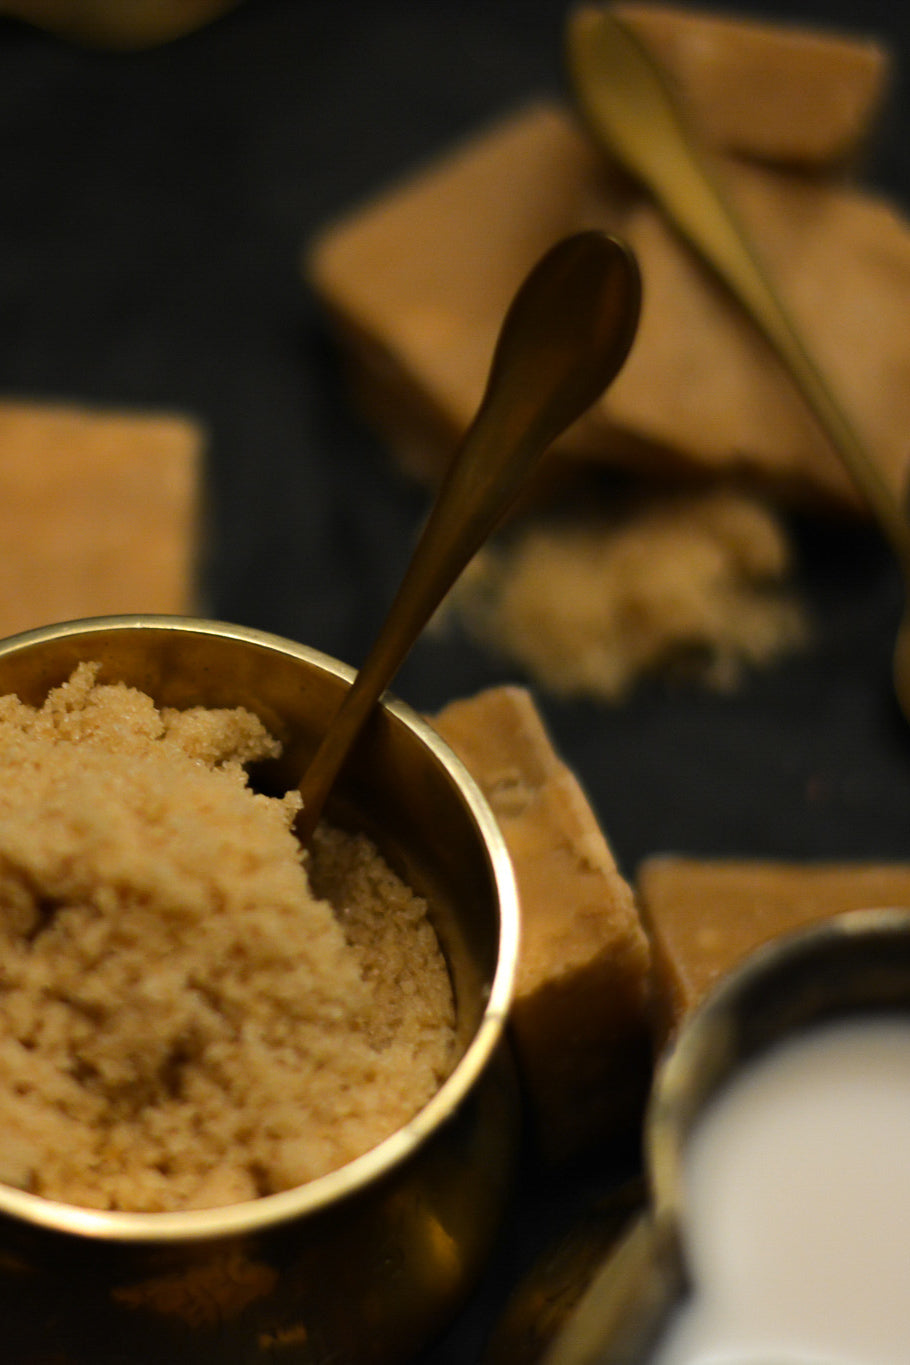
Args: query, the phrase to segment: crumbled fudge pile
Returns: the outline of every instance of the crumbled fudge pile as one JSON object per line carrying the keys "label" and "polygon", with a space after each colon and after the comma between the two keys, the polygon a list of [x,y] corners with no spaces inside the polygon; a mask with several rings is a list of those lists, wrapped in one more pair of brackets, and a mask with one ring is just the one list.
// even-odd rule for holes
{"label": "crumbled fudge pile", "polygon": [[36,710],[13,696],[0,697],[0,1179],[53,1199],[94,1207],[152,1211],[226,1204],[301,1184],[359,1155],[406,1122],[433,1094],[455,1061],[454,1006],[445,964],[423,903],[393,874],[367,839],[323,827],[305,859],[291,829],[297,802],[258,794],[249,787],[244,765],[278,750],[258,719],[246,710],[158,710],[150,698],[122,684],[99,685],[96,665],[84,664]]}

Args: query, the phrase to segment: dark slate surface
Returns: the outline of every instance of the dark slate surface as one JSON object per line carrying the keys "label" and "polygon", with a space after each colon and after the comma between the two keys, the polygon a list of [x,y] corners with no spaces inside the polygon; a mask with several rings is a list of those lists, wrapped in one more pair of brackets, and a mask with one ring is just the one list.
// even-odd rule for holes
{"label": "dark slate surface", "polygon": [[[300,249],[326,222],[527,98],[564,89],[559,40],[567,6],[555,0],[252,0],[227,18],[169,47],[124,56],[82,50],[0,19],[0,393],[180,409],[198,416],[210,430],[210,519],[206,579],[210,614],[299,638],[357,663],[391,594],[423,507],[421,495],[392,477],[381,446],[352,411],[315,302],[299,280]],[[893,702],[888,669],[903,592],[888,554],[871,531],[836,535],[804,525],[797,528],[803,585],[816,610],[817,638],[812,652],[755,677],[732,698],[649,684],[617,710],[540,699],[554,736],[586,784],[626,873],[647,853],[661,850],[808,857],[904,857],[910,848],[910,731]],[[512,1281],[580,1202],[618,1177],[626,1163],[604,1153],[580,1170],[544,1177],[531,1166],[523,1175],[522,1195],[479,1296],[426,1359],[428,1365],[473,1361]],[[910,115],[903,66],[910,66],[910,10],[892,0],[781,1],[761,7],[764,14],[876,33],[890,41],[898,60],[898,77],[871,179],[906,207],[910,204]],[[424,640],[401,673],[396,691],[422,709],[514,675],[459,641]]]}

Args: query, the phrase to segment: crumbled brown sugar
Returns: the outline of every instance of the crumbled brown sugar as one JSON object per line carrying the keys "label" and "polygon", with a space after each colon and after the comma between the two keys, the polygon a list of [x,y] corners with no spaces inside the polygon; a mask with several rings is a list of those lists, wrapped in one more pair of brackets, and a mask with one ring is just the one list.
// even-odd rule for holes
{"label": "crumbled brown sugar", "polygon": [[406,1122],[436,1090],[454,1062],[454,1009],[448,974],[422,901],[399,881],[366,839],[322,828],[309,856],[320,895],[314,895],[291,828],[296,802],[257,794],[248,786],[244,764],[276,750],[258,719],[244,710],[159,711],[148,697],[122,685],[97,685],[95,666],[83,665],[36,710],[11,696],[0,699],[0,1178],[51,1198],[91,1206],[153,1211],[227,1203],[301,1184],[364,1152]]}
{"label": "crumbled brown sugar", "polygon": [[456,614],[481,643],[521,666],[543,688],[556,695],[587,696],[606,703],[620,702],[645,675],[684,673],[721,692],[734,689],[748,669],[770,664],[807,642],[808,620],[790,580],[791,550],[784,524],[764,502],[742,492],[713,488],[696,493],[649,496],[616,511],[586,509],[537,517],[481,551],[451,594],[439,620]]}

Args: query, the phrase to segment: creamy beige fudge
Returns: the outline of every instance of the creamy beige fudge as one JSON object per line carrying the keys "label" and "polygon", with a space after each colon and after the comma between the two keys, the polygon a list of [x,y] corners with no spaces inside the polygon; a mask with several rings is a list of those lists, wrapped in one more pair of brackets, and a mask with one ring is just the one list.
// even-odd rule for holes
{"label": "creamy beige fudge", "polygon": [[134,688],[97,683],[95,666],[84,664],[36,710],[12,696],[0,697],[0,1179],[45,1196],[81,1205],[151,1211],[224,1204],[299,1185],[357,1156],[404,1124],[436,1090],[455,1061],[454,1007],[448,972],[422,901],[400,882],[365,839],[322,828],[306,864],[292,831],[296,800],[258,795],[248,786],[244,765],[277,749],[258,719],[245,710],[161,710]]}
{"label": "creamy beige fudge", "polygon": [[646,860],[637,871],[636,890],[642,917],[651,941],[654,965],[655,1023],[659,1041],[665,1040],[726,972],[750,952],[777,937],[844,911],[885,907],[910,906],[910,864],[864,863],[797,863],[771,860],[703,859],[659,855]]}
{"label": "creamy beige fudge", "polygon": [[629,1],[612,5],[581,5],[571,12],[570,22],[584,25],[605,8],[626,23],[665,70],[696,132],[709,146],[753,159],[817,171],[855,161],[873,135],[891,77],[890,55],[875,38],[819,31],[796,24],[777,24],[737,14]]}
{"label": "creamy beige fudge", "polygon": [[[555,239],[595,226],[625,237],[638,255],[645,283],[641,324],[628,361],[604,398],[554,445],[565,470],[594,462],[660,478],[736,478],[783,498],[856,511],[861,504],[840,462],[770,348],[654,205],[607,157],[564,103],[542,101],[507,115],[328,226],[308,248],[303,266],[347,353],[357,397],[404,470],[431,482],[479,404],[501,319],[522,277]],[[623,6],[673,70],[684,95],[699,101],[699,121],[714,132],[706,153],[756,242],[759,254],[890,485],[903,488],[910,413],[910,337],[905,322],[910,292],[910,228],[897,208],[830,169],[871,129],[885,75],[884,55],[867,43],[782,28],[776,30]],[[817,99],[817,120],[797,112]]]}
{"label": "creamy beige fudge", "polygon": [[525,688],[503,686],[451,703],[432,721],[481,786],[497,818],[515,867],[521,913],[521,943],[511,1019],[513,1039],[530,1111],[542,1150],[552,1158],[564,1158],[598,1139],[615,1136],[637,1123],[649,1079],[648,1006],[650,955],[630,887],[621,874],[579,782],[557,754],[532,697]]}
{"label": "creamy beige fudge", "polygon": [[197,610],[197,562],[204,493],[205,430],[195,419],[178,413],[117,410],[0,399],[0,524],[4,569],[0,582],[0,636],[58,621],[96,615],[140,612],[184,614]]}

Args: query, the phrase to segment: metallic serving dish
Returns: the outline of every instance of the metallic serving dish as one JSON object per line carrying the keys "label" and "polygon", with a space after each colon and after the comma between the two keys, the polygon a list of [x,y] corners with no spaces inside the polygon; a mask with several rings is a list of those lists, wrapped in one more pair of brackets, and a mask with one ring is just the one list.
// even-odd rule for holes
{"label": "metallic serving dish", "polygon": [[[362,1157],[297,1189],[226,1207],[173,1213],[100,1212],[54,1202],[0,1185],[0,1329],[6,1358],[20,1365],[177,1365],[189,1362],[383,1365],[407,1359],[446,1323],[472,1286],[491,1245],[510,1187],[519,1122],[514,1077],[503,1039],[517,954],[518,914],[513,873],[499,829],[470,775],[428,724],[406,706],[389,697],[371,718],[326,812],[332,820],[367,831],[396,870],[427,897],[454,983],[464,1053],[448,1081],[411,1123]],[[262,780],[283,790],[295,783],[350,680],[352,670],[325,655],[271,635],[213,621],[138,616],[94,619],[44,628],[0,642],[0,690],[36,704],[82,660],[101,662],[101,679],[137,685],[164,705],[248,706],[285,743],[284,755]]]}
{"label": "metallic serving dish", "polygon": [[624,1236],[592,1275],[575,1308],[544,1353],[541,1365],[647,1365],[670,1318],[689,1290],[684,1231],[687,1212],[681,1171],[687,1138],[708,1103],[739,1070],[765,1050],[811,1026],[852,1015],[910,1014],[910,910],[895,907],[846,912],[768,943],[731,971],[687,1021],[657,1070],[646,1121],[645,1138],[648,1196],[645,1210],[632,1219]]}

